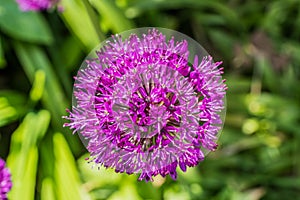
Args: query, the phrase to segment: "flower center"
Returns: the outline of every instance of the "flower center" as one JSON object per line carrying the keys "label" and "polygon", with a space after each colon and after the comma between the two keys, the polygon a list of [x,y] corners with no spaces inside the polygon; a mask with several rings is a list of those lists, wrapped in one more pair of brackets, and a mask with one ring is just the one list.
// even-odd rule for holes
{"label": "flower center", "polygon": [[[134,151],[141,152],[150,152],[162,149],[167,146],[172,148],[184,137],[193,137],[189,136],[196,133],[198,122],[197,120],[199,111],[196,97],[193,91],[193,86],[178,72],[164,65],[154,65],[139,65],[125,74],[116,79],[112,79],[110,84],[103,84],[103,78],[101,78],[102,85],[98,85],[95,97],[95,107],[96,113],[102,133],[120,148],[130,152]],[[192,134],[186,135],[187,130]]]}
{"label": "flower center", "polygon": [[157,83],[144,83],[132,93],[127,105],[116,103],[113,105],[113,109],[122,119],[122,125],[120,125],[122,130],[126,130],[131,133],[128,140],[135,146],[140,146],[142,151],[151,151],[151,149],[168,145],[177,133],[176,127],[179,127],[181,122],[181,111],[179,107],[180,103],[175,94],[171,91]]}
{"label": "flower center", "polygon": [[[180,109],[178,108],[179,102],[174,93],[163,88],[158,84],[153,84],[151,83],[149,88],[143,87],[139,87],[133,94],[130,100],[129,105],[129,113],[133,122],[139,126],[153,126],[159,131],[168,124],[168,122],[174,121],[174,116],[180,116]],[[179,124],[181,119],[177,118],[176,122]]]}

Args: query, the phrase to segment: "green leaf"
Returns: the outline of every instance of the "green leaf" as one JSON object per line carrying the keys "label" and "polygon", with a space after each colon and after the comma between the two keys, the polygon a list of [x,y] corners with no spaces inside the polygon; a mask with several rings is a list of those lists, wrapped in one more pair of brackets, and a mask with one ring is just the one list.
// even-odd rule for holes
{"label": "green leaf", "polygon": [[25,41],[30,42],[44,44],[50,44],[53,40],[52,34],[50,29],[46,21],[40,13],[36,12],[22,12],[18,7],[15,0],[1,0],[0,5],[0,30],[12,37],[16,39]]}
{"label": "green leaf", "polygon": [[80,43],[77,38],[74,37],[76,36],[70,36],[65,39],[62,45],[60,50],[60,54],[63,58],[63,61],[68,71],[70,71],[75,70],[79,68],[79,66],[78,64],[82,61],[83,55]]}
{"label": "green leaf", "polygon": [[[88,13],[88,12],[83,1],[81,0],[62,0],[60,4],[64,7],[64,11],[61,14],[62,19],[63,19],[70,29],[80,40],[85,46],[87,49],[89,51],[99,44],[101,38],[102,41],[105,37],[99,31],[96,27],[95,23],[99,23],[99,19],[95,19],[90,16],[91,13]],[[92,20],[98,20],[97,22],[93,22]]]}
{"label": "green leaf", "polygon": [[69,103],[66,98],[57,76],[54,71],[48,58],[45,53],[41,48],[34,45],[19,43],[15,42],[15,50],[19,59],[22,64],[23,68],[29,79],[33,84],[35,72],[38,70],[43,70],[46,76],[45,85],[45,89],[42,98],[42,102],[44,105],[51,113],[53,121],[53,125],[56,130],[64,131],[66,137],[68,141],[71,146],[73,152],[78,153],[80,152],[80,148],[77,147],[82,145],[78,137],[73,137],[68,129],[63,129],[63,121],[62,116],[66,114],[65,109],[68,107]]}
{"label": "green leaf", "polygon": [[44,135],[47,129],[50,122],[50,115],[48,111],[44,110],[37,113],[28,113],[21,124],[17,129],[12,135],[10,150],[10,152],[7,160],[7,164],[11,171],[12,175],[12,181],[14,185],[9,195],[10,199],[20,199],[29,200],[34,199],[36,178],[36,174],[38,161],[38,153],[37,144]]}
{"label": "green leaf", "polygon": [[72,93],[73,84],[72,83],[73,81],[68,72],[72,70],[76,70],[79,68],[81,61],[82,63],[83,56],[85,56],[83,52],[84,48],[80,41],[74,36],[72,35],[73,36],[65,37],[64,40],[52,46],[51,46],[47,49],[49,53],[49,58],[52,62],[54,68],[53,69],[56,73],[61,83],[62,89],[64,89],[65,93],[65,95],[71,99]]}
{"label": "green leaf", "polygon": [[8,124],[13,121],[17,119],[18,114],[16,109],[10,105],[6,98],[2,97],[0,97],[0,127],[1,127]]}
{"label": "green leaf", "polygon": [[0,127],[7,125],[16,120],[21,116],[25,114],[26,108],[25,104],[26,102],[25,96],[17,92],[13,91],[6,90],[2,90],[1,92],[0,90]]}
{"label": "green leaf", "polygon": [[54,176],[56,185],[57,193],[57,199],[65,200],[68,199],[73,200],[90,199],[89,194],[79,185],[81,185],[79,176],[75,161],[73,156],[66,141],[65,142],[64,136],[60,133],[55,133],[53,139],[55,162]]}
{"label": "green leaf", "polygon": [[0,97],[3,97],[7,99],[10,105],[11,104],[13,106],[19,108],[17,109],[21,109],[25,105],[26,101],[26,96],[23,94],[19,92],[11,90],[0,90]]}
{"label": "green leaf", "polygon": [[90,1],[92,4],[97,10],[100,15],[110,24],[113,31],[117,33],[120,32],[134,28],[134,24],[129,20],[127,19],[122,10],[115,5],[113,1],[107,0],[100,0],[102,1],[96,0],[90,0]]}
{"label": "green leaf", "polygon": [[15,43],[15,48],[17,55],[23,67],[25,72],[32,83],[34,82],[35,73],[40,70],[46,75],[45,80],[45,90],[43,93],[42,101],[46,108],[50,110],[53,117],[57,126],[58,127],[62,126],[62,121],[61,116],[64,115],[66,109],[68,104],[66,98],[62,89],[59,81],[48,58],[41,48],[33,45],[19,43]]}
{"label": "green leaf", "polygon": [[12,136],[11,147],[11,152],[19,152],[16,150],[22,149],[24,154],[29,147],[31,147],[36,145],[45,134],[48,128],[50,121],[50,115],[49,111],[45,110],[40,110],[37,114],[31,112],[26,115],[23,121],[16,131],[14,132]]}
{"label": "green leaf", "polygon": [[15,165],[13,165],[8,162],[8,167],[10,168],[12,175],[12,179],[13,185],[12,189],[9,194],[9,199],[15,199],[30,200],[34,199],[35,186],[36,182],[36,175],[38,160],[38,152],[37,147],[33,146],[26,153],[19,153],[13,158],[9,158],[11,159],[15,159]]}

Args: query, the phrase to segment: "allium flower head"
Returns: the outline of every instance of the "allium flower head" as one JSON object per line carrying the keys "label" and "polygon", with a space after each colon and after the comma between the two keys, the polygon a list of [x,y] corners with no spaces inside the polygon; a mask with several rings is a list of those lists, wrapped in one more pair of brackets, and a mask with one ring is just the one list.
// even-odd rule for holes
{"label": "allium flower head", "polygon": [[70,121],[64,125],[74,129],[74,133],[78,132],[91,155],[90,162],[107,167],[114,168],[116,172],[123,172],[128,174],[140,173],[139,179],[148,181],[158,174],[165,176],[169,174],[175,180],[177,176],[176,169],[178,165],[184,172],[189,167],[195,166],[204,159],[205,152],[214,151],[217,147],[216,141],[223,124],[221,113],[224,109],[224,103],[226,87],[221,77],[222,69],[217,69],[221,62],[214,62],[210,56],[204,56],[205,50],[191,38],[177,32],[165,29],[136,29],[137,33],[127,32],[120,35],[116,35],[100,45],[86,60],[78,72],[74,86],[74,96],[72,110],[66,118]]}
{"label": "allium flower head", "polygon": [[8,168],[5,167],[5,161],[0,158],[0,199],[2,200],[6,200],[7,198],[7,194],[10,190],[12,186],[11,177],[10,173]]}
{"label": "allium flower head", "polygon": [[61,0],[16,0],[16,1],[19,5],[20,9],[24,11],[34,11],[47,10],[52,8],[57,5],[57,3]]}

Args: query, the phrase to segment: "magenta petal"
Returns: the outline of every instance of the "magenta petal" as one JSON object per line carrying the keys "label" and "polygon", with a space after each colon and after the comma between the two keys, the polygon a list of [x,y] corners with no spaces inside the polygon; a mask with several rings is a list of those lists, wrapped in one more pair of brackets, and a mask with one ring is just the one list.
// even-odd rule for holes
{"label": "magenta petal", "polygon": [[173,180],[176,180],[177,178],[177,174],[176,170],[173,171],[172,172],[171,170],[170,175]]}
{"label": "magenta petal", "polygon": [[19,5],[20,9],[24,11],[37,11],[46,10],[54,7],[60,1],[58,0],[16,0],[16,1]]}
{"label": "magenta petal", "polygon": [[199,77],[199,73],[197,71],[193,71],[190,73],[190,77],[193,79],[195,79]]}
{"label": "magenta petal", "polygon": [[12,186],[11,175],[9,169],[4,165],[6,165],[5,161],[0,158],[0,199],[7,199],[7,193],[11,190]]}
{"label": "magenta petal", "polygon": [[187,66],[182,67],[184,68],[179,69],[179,71],[183,76],[187,76],[189,74],[190,70],[191,69]]}
{"label": "magenta petal", "polygon": [[181,162],[180,160],[179,165],[181,169],[181,170],[185,172],[186,170],[186,165],[182,160]]}

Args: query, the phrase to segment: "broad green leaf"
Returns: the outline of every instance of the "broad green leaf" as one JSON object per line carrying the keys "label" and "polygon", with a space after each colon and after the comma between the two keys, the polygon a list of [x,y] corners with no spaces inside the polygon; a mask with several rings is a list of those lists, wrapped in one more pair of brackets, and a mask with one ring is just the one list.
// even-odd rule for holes
{"label": "broad green leaf", "polygon": [[[42,110],[37,113],[38,114],[30,112],[26,115],[23,121],[19,126],[14,132],[12,135],[11,143],[10,154],[15,154],[17,155],[22,149],[22,153],[26,153],[27,150],[31,147],[36,145],[44,135],[46,132],[48,128],[50,121],[50,113],[46,110]],[[13,158],[12,161],[13,163]]]}
{"label": "broad green leaf", "polygon": [[67,143],[64,138],[64,136],[60,133],[55,133],[53,139],[54,151],[55,159],[54,178],[56,186],[57,192],[57,200],[79,200],[84,199],[88,200],[90,197],[85,188],[81,187],[81,184],[78,171],[76,167],[76,163]]}
{"label": "broad green leaf", "polygon": [[11,171],[12,175],[12,181],[14,185],[9,195],[10,199],[20,199],[29,200],[34,199],[36,179],[36,175],[38,160],[38,152],[37,145],[40,140],[44,135],[48,127],[50,120],[50,115],[48,111],[44,110],[37,113],[28,113],[21,124],[17,129],[12,135],[10,150],[10,152],[7,160],[7,164]]}
{"label": "broad green leaf", "polygon": [[62,0],[61,5],[63,6],[64,10],[61,14],[62,18],[71,30],[80,40],[85,46],[87,49],[89,51],[95,47],[99,44],[100,40],[104,40],[105,38],[99,28],[99,20],[97,16],[93,15],[93,14],[91,9],[87,10],[87,6],[89,6],[82,1],[88,1],[86,0]]}
{"label": "broad green leaf", "polygon": [[12,37],[18,40],[21,40],[29,42],[45,44],[50,44],[53,40],[52,34],[48,25],[46,21],[40,13],[36,12],[24,12],[19,9],[17,4],[15,0],[1,0],[0,5],[0,30]]}
{"label": "broad green leaf", "polygon": [[36,180],[36,175],[38,160],[38,151],[37,147],[33,146],[28,149],[26,153],[24,153],[20,152],[13,157],[9,157],[9,159],[14,159],[15,165],[10,164],[9,160],[8,163],[8,167],[10,168],[12,175],[12,179],[13,185],[12,189],[9,193],[9,199],[15,199],[30,200],[34,199]]}
{"label": "broad green leaf", "polygon": [[120,8],[116,6],[114,2],[109,0],[100,0],[102,1],[96,0],[89,0],[92,4],[97,10],[99,14],[103,17],[105,21],[109,22],[113,31],[117,33],[120,32],[134,28],[134,24],[129,20],[126,18],[123,12]]}

